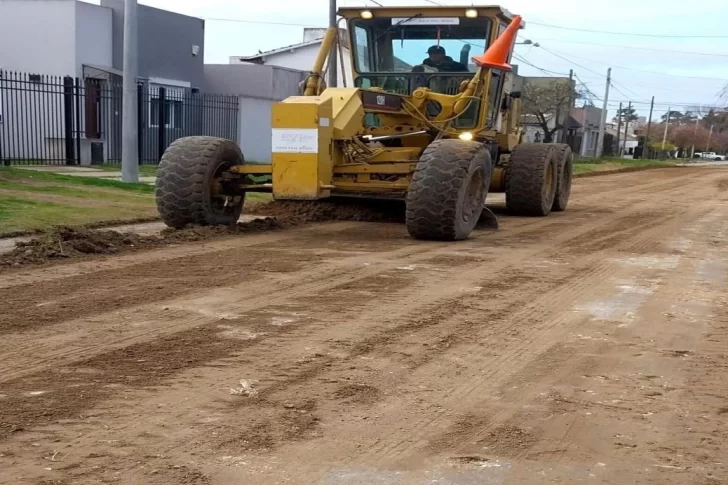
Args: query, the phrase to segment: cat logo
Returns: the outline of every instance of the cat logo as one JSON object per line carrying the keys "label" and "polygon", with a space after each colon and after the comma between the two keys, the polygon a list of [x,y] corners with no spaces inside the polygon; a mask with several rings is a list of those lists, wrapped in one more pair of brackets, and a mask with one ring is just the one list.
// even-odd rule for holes
{"label": "cat logo", "polygon": [[376,101],[377,105],[382,106],[386,105],[386,99],[384,95],[377,95],[376,97]]}

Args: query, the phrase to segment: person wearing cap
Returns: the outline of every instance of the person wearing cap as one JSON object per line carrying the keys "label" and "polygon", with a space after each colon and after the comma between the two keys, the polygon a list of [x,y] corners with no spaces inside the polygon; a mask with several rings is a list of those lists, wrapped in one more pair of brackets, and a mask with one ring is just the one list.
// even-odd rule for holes
{"label": "person wearing cap", "polygon": [[423,65],[438,69],[441,72],[468,72],[467,66],[459,62],[454,61],[451,57],[447,56],[444,47],[437,45],[433,45],[427,50],[428,58],[422,62]]}

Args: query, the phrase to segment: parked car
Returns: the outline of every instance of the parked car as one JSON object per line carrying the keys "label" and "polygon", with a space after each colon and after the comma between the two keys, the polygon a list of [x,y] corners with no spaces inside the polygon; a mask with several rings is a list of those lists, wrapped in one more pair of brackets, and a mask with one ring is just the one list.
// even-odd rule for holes
{"label": "parked car", "polygon": [[694,157],[707,160],[720,161],[725,161],[726,159],[726,155],[721,155],[714,152],[696,152]]}

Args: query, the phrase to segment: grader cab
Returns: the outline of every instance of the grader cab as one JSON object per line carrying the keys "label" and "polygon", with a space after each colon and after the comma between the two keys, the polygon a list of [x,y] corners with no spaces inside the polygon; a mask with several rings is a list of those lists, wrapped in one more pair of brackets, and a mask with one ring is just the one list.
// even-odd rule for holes
{"label": "grader cab", "polygon": [[[497,220],[484,205],[488,192],[505,191],[508,209],[521,215],[543,216],[567,207],[571,183],[571,150],[564,144],[523,144],[518,121],[520,114],[520,92],[513,92],[510,58],[518,29],[523,27],[521,19],[498,7],[343,8],[339,12],[347,29],[329,28],[313,68],[302,87],[302,96],[294,96],[272,106],[272,163],[268,165],[245,164],[240,148],[232,141],[206,137],[183,138],[173,143],[161,159],[156,192],[159,213],[167,225],[177,228],[188,224],[232,224],[241,216],[246,192],[272,192],[275,199],[318,200],[336,196],[403,199],[406,204],[406,227],[411,236],[421,239],[442,240],[465,240],[481,218],[497,226]],[[354,78],[342,80],[343,87],[326,87],[323,81],[332,48],[337,42],[341,57],[347,44]],[[341,31],[348,32],[348,43],[339,37]]]}

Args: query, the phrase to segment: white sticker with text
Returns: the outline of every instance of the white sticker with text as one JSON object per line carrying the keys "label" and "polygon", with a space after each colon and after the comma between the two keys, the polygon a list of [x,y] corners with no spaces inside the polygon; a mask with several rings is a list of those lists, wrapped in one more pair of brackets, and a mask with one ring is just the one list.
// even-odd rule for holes
{"label": "white sticker with text", "polygon": [[272,153],[318,153],[318,129],[272,129]]}

